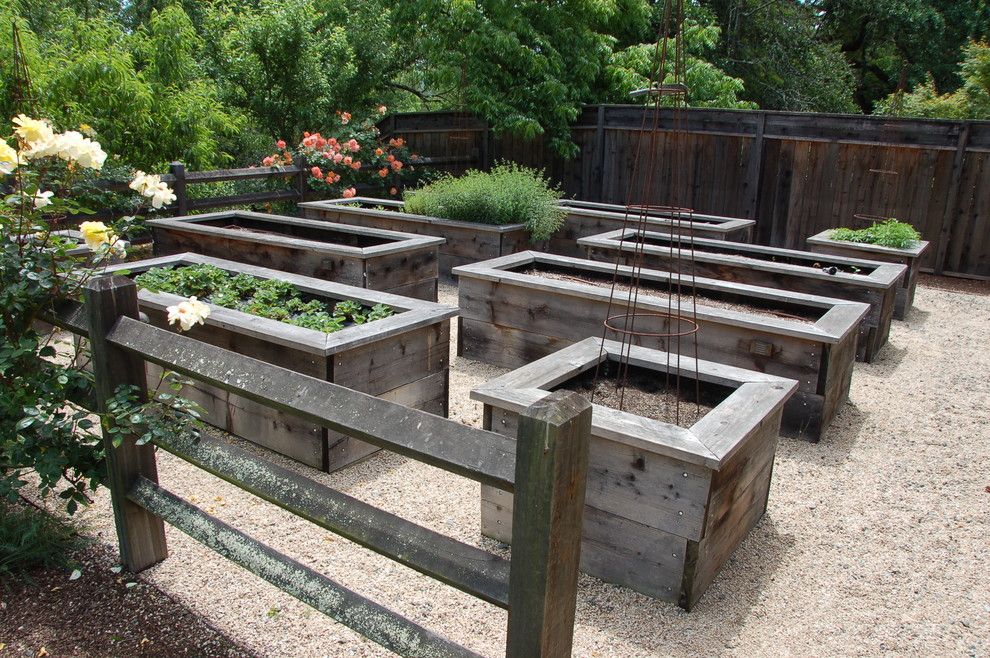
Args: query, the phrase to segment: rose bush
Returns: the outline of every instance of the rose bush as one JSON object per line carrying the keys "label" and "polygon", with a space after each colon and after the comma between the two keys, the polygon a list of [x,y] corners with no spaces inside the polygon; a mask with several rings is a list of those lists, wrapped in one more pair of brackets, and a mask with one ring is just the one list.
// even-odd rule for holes
{"label": "rose bush", "polygon": [[[89,190],[108,157],[98,142],[77,131],[58,132],[48,121],[19,115],[13,121],[13,134],[0,139],[0,388],[0,496],[14,498],[30,473],[43,496],[56,490],[71,514],[105,478],[103,434],[91,418],[91,413],[71,401],[85,397],[91,386],[89,373],[57,359],[53,333],[44,331],[38,320],[64,300],[78,298],[87,281],[111,258],[124,256],[125,238],[138,224],[133,216],[110,223],[84,220],[78,227],[90,253],[82,258],[69,254],[80,246],[78,240],[66,234],[70,218],[93,213],[78,197]],[[154,400],[140,399],[135,389],[116,390],[103,429],[115,441],[121,441],[125,432],[138,431],[149,438],[167,425],[180,431],[196,431],[196,410],[191,404],[169,393],[154,396],[168,404],[152,406]],[[158,209],[175,199],[171,189],[158,179],[138,172],[130,185],[142,202]]]}
{"label": "rose bush", "polygon": [[[370,117],[357,124],[349,112],[338,112],[334,123],[325,134],[305,132],[301,141],[295,148],[290,148],[283,139],[276,142],[276,151],[262,160],[262,166],[281,168],[292,164],[298,159],[304,161],[309,170],[308,182],[310,189],[334,197],[355,197],[359,186],[396,197],[404,185],[415,176],[415,164],[419,158],[410,151],[403,138],[391,138],[386,142],[380,139],[380,132]],[[376,111],[383,115],[388,109],[382,104]]]}

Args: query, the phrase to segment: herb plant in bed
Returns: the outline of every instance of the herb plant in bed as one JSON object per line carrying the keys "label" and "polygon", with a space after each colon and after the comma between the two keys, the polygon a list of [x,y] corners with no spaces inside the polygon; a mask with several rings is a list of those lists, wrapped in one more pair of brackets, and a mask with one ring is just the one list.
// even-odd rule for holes
{"label": "herb plant in bed", "polygon": [[250,264],[431,301],[437,301],[437,253],[444,239],[283,216],[236,210],[149,221],[157,255],[191,252]]}
{"label": "herb plant in bed", "polygon": [[[698,358],[797,380],[800,387],[784,408],[783,430],[786,435],[817,441],[848,396],[854,364],[858,326],[870,307],[861,303],[697,277],[696,308],[687,302],[679,311],[698,321]],[[534,252],[527,252],[458,268],[460,317],[457,354],[504,367],[517,368],[588,337],[601,337],[606,316],[626,312],[631,268],[619,265],[614,305],[609,305],[615,265]],[[643,269],[639,277],[638,311],[648,315],[637,320],[636,331],[646,334],[671,334],[663,316],[678,307],[667,296],[680,283],[687,297],[690,281],[666,272]],[[672,349],[661,337],[646,335],[638,339],[640,345],[661,350]]]}
{"label": "herb plant in bed", "polygon": [[893,317],[903,321],[912,306],[922,260],[930,246],[910,225],[892,220],[857,230],[844,228],[827,230],[807,238],[806,245],[813,252],[902,264],[908,268],[897,292]]}
{"label": "herb plant in bed", "polygon": [[[476,388],[470,396],[484,403],[484,428],[515,439],[520,411],[558,389],[574,390],[591,398],[594,403],[581,557],[582,571],[690,609],[714,579],[716,573],[765,512],[783,406],[798,385],[792,380],[639,347],[625,348],[615,342],[590,337]],[[503,542],[511,542],[512,495],[483,485],[481,492],[481,533]],[[626,384],[621,411],[615,386],[621,364],[630,364],[622,377]]]}
{"label": "herb plant in bed", "polygon": [[[166,308],[193,294],[212,306],[205,325],[193,327],[188,336],[273,364],[415,408],[447,415],[449,320],[457,310],[428,302],[194,254],[180,254],[127,264],[108,271],[123,271],[138,280],[140,308],[156,326],[167,327]],[[185,394],[201,403],[211,424],[317,468],[332,471],[371,454],[377,448],[198,382]],[[149,378],[157,382],[157,375],[149,365]]]}
{"label": "herb plant in bed", "polygon": [[300,203],[306,217],[341,223],[446,238],[446,243],[440,247],[439,262],[440,275],[448,279],[453,267],[530,249],[546,240],[560,228],[564,213],[558,205],[560,193],[538,172],[514,165],[498,165],[490,172],[470,171],[460,178],[445,177],[420,189],[407,192],[403,202],[358,198]]}
{"label": "herb plant in bed", "polygon": [[629,228],[583,238],[579,242],[592,260],[610,263],[618,261],[630,266],[637,262],[650,269],[671,270],[678,267],[704,277],[867,303],[871,310],[861,321],[857,346],[857,359],[872,363],[887,342],[898,288],[907,268],[901,265],[742,243],[668,234]]}

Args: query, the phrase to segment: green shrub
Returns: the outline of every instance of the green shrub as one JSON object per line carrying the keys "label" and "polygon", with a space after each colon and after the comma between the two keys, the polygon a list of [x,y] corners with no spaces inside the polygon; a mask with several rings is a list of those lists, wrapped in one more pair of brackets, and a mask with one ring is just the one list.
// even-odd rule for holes
{"label": "green shrub", "polygon": [[565,213],[557,206],[562,193],[549,182],[541,172],[514,164],[503,163],[496,166],[489,173],[472,170],[460,177],[446,176],[417,190],[406,192],[404,196],[406,212],[454,220],[495,225],[526,224],[531,241],[537,242],[548,238],[562,226]]}
{"label": "green shrub", "polygon": [[869,227],[857,230],[846,228],[834,229],[828,237],[835,240],[872,244],[899,249],[908,248],[921,239],[920,234],[909,224],[897,221],[894,217],[886,221],[876,223]]}

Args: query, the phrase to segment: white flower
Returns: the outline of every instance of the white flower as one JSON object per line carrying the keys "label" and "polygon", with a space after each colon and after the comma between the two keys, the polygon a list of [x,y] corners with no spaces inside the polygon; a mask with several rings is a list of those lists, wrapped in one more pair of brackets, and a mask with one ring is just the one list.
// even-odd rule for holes
{"label": "white flower", "polygon": [[145,196],[150,196],[153,209],[159,209],[177,200],[177,198],[172,189],[164,182],[159,182],[155,187],[149,188],[152,194]]}
{"label": "white flower", "polygon": [[143,195],[145,194],[145,189],[150,186],[156,184],[160,180],[158,176],[153,175],[149,175],[140,170],[136,170],[133,179],[129,185],[129,188]]}
{"label": "white flower", "polygon": [[13,124],[18,127],[14,131],[22,140],[30,145],[41,142],[45,142],[52,139],[54,134],[50,125],[47,121],[30,118],[23,114],[20,114],[13,119]]}
{"label": "white flower", "polygon": [[10,174],[16,169],[19,164],[23,164],[23,158],[19,156],[16,150],[11,147],[4,141],[0,140],[0,173],[5,174]]}
{"label": "white flower", "polygon": [[84,167],[100,171],[108,155],[102,149],[99,143],[93,141],[76,131],[67,131],[54,137],[53,143],[44,143],[38,151],[38,155],[51,155],[53,150],[61,159],[71,162],[75,162]]}
{"label": "white flower", "polygon": [[177,305],[167,307],[167,319],[170,326],[179,322],[181,331],[187,331],[197,324],[204,324],[205,319],[210,315],[210,307],[193,296],[187,300],[182,302]]}
{"label": "white flower", "polygon": [[35,194],[33,198],[34,208],[39,209],[43,208],[51,204],[51,197],[55,194],[51,191],[45,191],[43,192],[39,190]]}

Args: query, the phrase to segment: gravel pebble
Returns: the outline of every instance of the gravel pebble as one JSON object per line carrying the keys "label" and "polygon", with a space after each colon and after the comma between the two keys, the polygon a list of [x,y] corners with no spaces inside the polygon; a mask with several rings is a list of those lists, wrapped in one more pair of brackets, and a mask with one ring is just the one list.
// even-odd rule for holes
{"label": "gravel pebble", "polygon": [[[990,401],[990,296],[920,287],[909,320],[894,323],[889,343],[877,364],[857,364],[850,399],[820,444],[783,439],[778,449],[768,513],[726,565],[692,613],[584,575],[580,577],[574,656],[603,657],[734,655],[981,655],[990,655],[990,492],[990,424],[986,423]],[[162,484],[261,540],[379,602],[487,656],[503,656],[506,613],[347,542],[259,500],[164,453],[158,453]],[[170,559],[141,575],[246,648],[262,656],[386,656],[390,654],[169,528]],[[314,479],[461,540],[504,554],[504,548],[479,536],[479,485],[393,454],[380,454],[335,474],[321,474],[299,467]],[[451,418],[480,427],[482,408],[467,397],[471,388],[506,371],[475,362],[453,358],[451,372]],[[110,545],[115,537],[106,494],[83,515],[93,535]],[[456,288],[443,286],[440,301],[456,304]]]}

